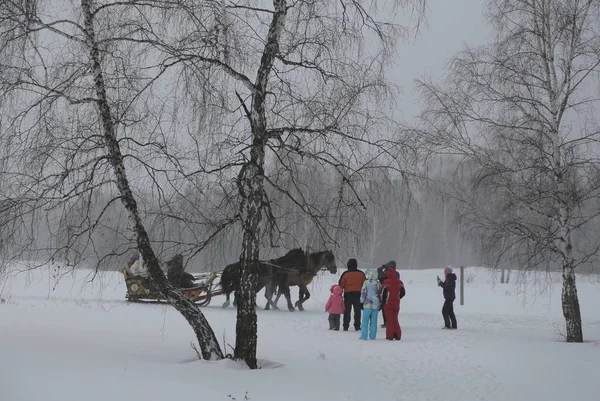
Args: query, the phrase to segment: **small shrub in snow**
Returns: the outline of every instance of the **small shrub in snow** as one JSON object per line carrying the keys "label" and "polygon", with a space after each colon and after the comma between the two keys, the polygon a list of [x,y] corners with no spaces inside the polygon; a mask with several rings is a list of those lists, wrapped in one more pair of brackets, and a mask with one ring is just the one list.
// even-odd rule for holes
{"label": "small shrub in snow", "polygon": [[[223,356],[227,359],[231,359],[232,360],[234,359],[233,356],[235,352],[235,347],[228,343],[227,342],[226,338],[226,334],[227,333],[223,332],[223,350],[225,355]],[[229,352],[227,352],[228,347],[231,351]]]}

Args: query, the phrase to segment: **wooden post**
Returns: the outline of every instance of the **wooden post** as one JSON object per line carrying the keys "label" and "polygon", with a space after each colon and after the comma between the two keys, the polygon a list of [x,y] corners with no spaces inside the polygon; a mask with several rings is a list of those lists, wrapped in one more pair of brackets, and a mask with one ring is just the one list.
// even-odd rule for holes
{"label": "wooden post", "polygon": [[460,305],[464,305],[464,266],[461,266],[460,269]]}

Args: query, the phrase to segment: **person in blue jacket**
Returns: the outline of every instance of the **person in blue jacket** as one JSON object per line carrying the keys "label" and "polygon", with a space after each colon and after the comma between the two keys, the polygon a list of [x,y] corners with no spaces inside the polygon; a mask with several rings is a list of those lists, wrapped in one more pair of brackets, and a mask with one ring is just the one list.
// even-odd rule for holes
{"label": "person in blue jacket", "polygon": [[367,281],[364,282],[361,290],[360,301],[362,305],[363,312],[361,328],[361,335],[359,339],[363,340],[367,340],[367,336],[372,340],[376,339],[377,329],[377,319],[380,306],[380,300],[381,284],[378,279],[378,274],[376,270],[372,269],[367,273]]}

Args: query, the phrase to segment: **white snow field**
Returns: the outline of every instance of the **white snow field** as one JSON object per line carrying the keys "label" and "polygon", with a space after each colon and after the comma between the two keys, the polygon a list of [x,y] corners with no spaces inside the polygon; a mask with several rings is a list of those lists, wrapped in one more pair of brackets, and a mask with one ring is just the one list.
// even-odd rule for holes
{"label": "white snow field", "polygon": [[[600,280],[598,276],[579,276],[578,283],[586,343],[569,345],[559,337],[564,325],[560,304],[560,276],[538,276],[544,285],[535,285],[533,275],[524,276],[530,284],[516,284],[518,276],[513,271],[512,284],[496,285],[491,271],[481,268],[468,268],[465,275],[473,281],[465,285],[465,306],[454,303],[460,329],[454,331],[442,330],[442,291],[435,283],[442,270],[400,271],[408,293],[402,301],[400,318],[404,338],[399,342],[385,341],[384,329],[379,329],[376,341],[359,341],[357,332],[328,331],[327,315],[323,310],[331,285],[340,276],[322,272],[310,289],[312,294],[304,312],[264,311],[264,296],[259,294],[259,355],[263,369],[252,371],[231,360],[212,362],[198,360],[190,345],[194,338],[192,330],[178,313],[166,305],[128,303],[124,298],[126,290],[122,275],[117,272],[104,273],[88,283],[92,272],[84,270],[64,276],[56,286],[52,267],[16,275],[14,270],[0,280],[0,401],[15,401],[222,400],[285,401],[350,400],[537,401],[597,401],[600,358]],[[203,310],[219,338],[234,345],[235,310],[220,308],[225,297],[217,297]]]}

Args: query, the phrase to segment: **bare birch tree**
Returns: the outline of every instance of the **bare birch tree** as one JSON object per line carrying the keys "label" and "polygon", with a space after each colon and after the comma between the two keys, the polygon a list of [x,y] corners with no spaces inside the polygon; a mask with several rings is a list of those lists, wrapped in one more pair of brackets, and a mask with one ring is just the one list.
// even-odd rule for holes
{"label": "bare birch tree", "polygon": [[[130,134],[134,127],[141,127],[142,132],[155,122],[143,103],[168,66],[168,61],[157,59],[143,45],[132,45],[135,34],[129,22],[136,17],[136,2],[115,2],[86,0],[64,3],[27,0],[7,0],[0,3],[0,53],[2,69],[0,73],[0,98],[3,114],[9,122],[3,126],[2,137],[6,152],[2,170],[4,215],[16,222],[28,213],[33,223],[35,216],[57,211],[59,216],[75,205],[84,204],[102,188],[113,188],[114,196],[94,219],[86,214],[87,221],[71,235],[79,238],[93,232],[107,209],[116,202],[121,202],[127,213],[135,235],[137,247],[146,264],[151,277],[161,292],[190,324],[199,343],[202,357],[209,360],[222,359],[223,355],[212,329],[198,307],[167,281],[152,246],[128,175],[122,145],[139,148],[128,155],[135,159],[148,150],[152,160],[141,165],[150,173],[150,182],[157,182],[159,175],[175,163],[166,155],[164,146],[143,136],[136,138]],[[162,159],[153,166],[153,159]]]}
{"label": "bare birch tree", "polygon": [[591,203],[596,203],[600,193],[598,146],[600,135],[598,120],[594,115],[598,109],[598,77],[600,62],[599,2],[592,0],[493,0],[488,3],[489,16],[494,28],[494,41],[489,45],[465,50],[452,60],[447,86],[443,87],[421,82],[420,87],[427,103],[423,116],[424,128],[420,133],[440,152],[453,154],[462,160],[463,176],[471,175],[471,185],[455,187],[454,195],[459,199],[463,218],[483,235],[488,249],[496,249],[506,241],[506,247],[499,252],[513,253],[527,269],[558,265],[562,271],[562,304],[568,342],[583,342],[583,334],[576,280],[576,269],[597,253],[598,245],[585,248],[574,242],[575,235],[583,231],[598,214],[584,212]]}

